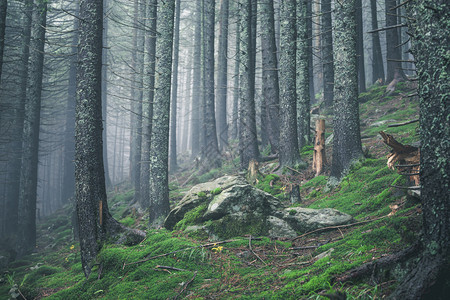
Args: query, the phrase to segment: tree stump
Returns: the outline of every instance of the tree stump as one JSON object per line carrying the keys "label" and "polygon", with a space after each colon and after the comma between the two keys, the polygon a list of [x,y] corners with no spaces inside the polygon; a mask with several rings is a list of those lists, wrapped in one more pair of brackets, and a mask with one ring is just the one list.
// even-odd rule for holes
{"label": "tree stump", "polygon": [[316,176],[320,175],[323,170],[324,165],[326,164],[325,143],[325,120],[323,119],[318,119],[320,120],[316,120],[316,132],[314,146],[313,164],[313,168],[316,172],[315,176]]}

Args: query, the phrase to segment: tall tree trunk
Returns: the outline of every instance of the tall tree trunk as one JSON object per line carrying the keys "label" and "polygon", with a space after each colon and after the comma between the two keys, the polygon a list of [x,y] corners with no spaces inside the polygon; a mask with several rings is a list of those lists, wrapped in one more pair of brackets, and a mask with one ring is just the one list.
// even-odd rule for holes
{"label": "tall tree trunk", "polygon": [[326,107],[332,107],[333,103],[334,96],[333,92],[334,84],[334,65],[333,54],[332,21],[331,0],[321,0],[322,20],[322,30],[321,34],[322,50],[322,64],[324,76],[323,87],[324,99],[324,103]]}
{"label": "tall tree trunk", "polygon": [[35,248],[36,240],[36,203],[39,139],[41,100],[43,73],[46,18],[47,12],[47,1],[41,0],[37,0],[33,12],[32,38],[30,42],[30,47],[31,55],[29,72],[30,76],[27,100],[25,108],[25,119],[23,135],[23,146],[19,201],[18,220],[18,232],[17,251],[19,255],[30,253]]}
{"label": "tall tree trunk", "polygon": [[[77,49],[75,46],[78,41],[78,19],[74,18],[74,31],[72,39],[72,45],[73,45],[71,53],[69,69],[69,81],[66,114],[64,140],[64,159],[63,170],[64,170],[62,183],[63,191],[62,199],[65,203],[74,196],[75,190],[75,168],[74,164],[75,146],[75,117],[76,95],[76,76],[77,54]],[[75,15],[78,15],[78,10],[76,10]]]}
{"label": "tall tree trunk", "polygon": [[3,63],[3,59],[5,43],[6,20],[7,10],[7,0],[0,0],[0,81],[1,83],[1,78]]}
{"label": "tall tree trunk", "polygon": [[176,171],[178,167],[177,164],[177,129],[176,131],[177,123],[178,85],[178,78],[179,56],[180,32],[180,0],[176,0],[175,20],[174,31],[173,49],[172,84],[171,98],[170,135],[170,140],[169,163],[169,169],[172,173]]}
{"label": "tall tree trunk", "polygon": [[[102,100],[102,108],[103,128],[102,140],[103,142],[103,156],[104,166],[105,180],[106,188],[112,187],[109,169],[108,157],[107,126],[107,105],[108,101],[107,88],[107,82],[108,74],[107,70],[108,60],[108,29],[109,27],[108,22],[108,18],[103,18],[103,41],[102,62],[103,66],[102,71],[102,90],[101,94]],[[103,0],[103,8],[105,12],[107,8],[110,0]]]}
{"label": "tall tree trunk", "polygon": [[238,138],[239,127],[238,123],[239,117],[239,107],[240,85],[239,83],[240,79],[239,71],[241,62],[240,61],[240,33],[241,15],[239,9],[240,6],[238,2],[235,2],[235,14],[236,18],[235,22],[236,26],[235,41],[235,49],[236,47],[235,56],[234,74],[233,93],[232,120],[231,123],[232,123],[230,135],[233,140]]}
{"label": "tall tree trunk", "polygon": [[192,52],[188,52],[188,59],[186,81],[185,86],[186,84],[185,97],[184,108],[183,123],[181,139],[181,152],[185,152],[188,150],[189,138],[190,130],[189,129],[190,121],[189,123],[191,113],[190,108],[192,101],[191,96],[192,84],[191,86],[192,75],[191,77],[193,67],[192,60]]}
{"label": "tall tree trunk", "polygon": [[255,79],[256,33],[253,32],[254,28],[253,14],[257,13],[253,11],[254,6],[251,0],[243,0],[241,3],[241,44],[242,42],[240,59],[241,65],[240,70],[240,84],[241,96],[240,107],[239,142],[240,162],[241,168],[247,168],[250,161],[259,158],[259,153],[257,141],[256,124],[255,99]]}
{"label": "tall tree trunk", "polygon": [[280,164],[283,166],[296,166],[300,161],[298,142],[297,128],[296,77],[296,0],[282,0],[281,5],[281,37],[280,70],[280,138],[279,149]]}
{"label": "tall tree trunk", "polygon": [[[401,60],[401,56],[400,49],[399,45],[401,44],[398,33],[398,29],[394,28],[386,31],[386,42],[387,52],[386,56],[387,64],[386,78],[386,82],[389,83],[395,79],[400,80],[405,78],[404,72],[403,72],[400,60]],[[397,9],[393,9],[397,4],[396,0],[385,0],[386,18],[386,27],[393,26],[398,24]]]}
{"label": "tall tree trunk", "polygon": [[140,202],[141,169],[142,136],[143,128],[143,93],[144,67],[145,31],[144,33],[146,16],[146,5],[145,0],[139,0],[139,24],[137,40],[137,53],[136,57],[137,61],[137,93],[135,119],[134,160],[134,166],[130,165],[130,169],[135,173],[132,175],[133,180],[135,193],[133,202]]}
{"label": "tall tree trunk", "polygon": [[141,167],[141,171],[140,204],[141,208],[146,209],[150,207],[150,189],[149,185],[150,175],[150,151],[152,127],[154,93],[155,81],[155,70],[156,58],[155,54],[156,50],[156,34],[157,12],[157,0],[147,0],[146,14],[147,18],[146,25],[147,30],[146,34],[145,59],[146,64],[144,79],[144,92],[143,106],[144,104],[143,133]]}
{"label": "tall tree trunk", "polygon": [[364,56],[364,46],[363,25],[362,2],[362,0],[356,0],[356,11],[357,45],[357,60],[358,82],[358,88],[360,94],[366,91],[365,75]]}
{"label": "tall tree trunk", "polygon": [[195,19],[194,46],[194,58],[193,81],[192,113],[191,130],[192,138],[192,157],[196,157],[200,152],[200,121],[201,99],[201,42],[202,4],[202,0],[196,0]]}
{"label": "tall tree trunk", "polygon": [[[86,277],[90,274],[95,258],[105,240],[124,229],[109,213],[107,202],[103,161],[102,132],[102,99],[101,95],[102,53],[103,0],[80,0],[80,7],[79,16],[81,20],[79,30],[79,39],[77,77],[76,132],[75,162],[76,182],[76,202],[79,230],[82,266]],[[145,234],[134,231],[128,239],[131,243],[131,238],[135,237],[134,241],[141,240]]]}
{"label": "tall tree trunk", "polygon": [[20,190],[21,170],[22,160],[23,138],[25,115],[25,104],[27,101],[27,90],[30,49],[31,27],[32,22],[33,0],[27,0],[24,4],[24,10],[22,22],[23,31],[21,41],[21,50],[19,67],[20,81],[19,86],[20,90],[19,99],[14,110],[14,120],[13,127],[15,132],[12,147],[12,155],[9,166],[8,175],[10,183],[7,187],[7,192],[4,213],[4,228],[6,233],[15,236],[17,231],[18,219],[18,209]]}
{"label": "tall tree trunk", "polygon": [[261,41],[262,53],[262,93],[263,101],[266,106],[265,115],[266,113],[268,137],[271,147],[271,152],[274,153],[278,152],[279,137],[280,133],[279,122],[279,82],[278,69],[277,50],[275,36],[274,13],[274,4],[273,0],[262,0],[260,4]]}
{"label": "tall tree trunk", "polygon": [[214,46],[215,0],[204,0],[204,29],[204,60],[203,64],[204,70],[204,100],[205,98],[204,117],[205,151],[206,164],[203,165],[208,169],[218,167],[221,165],[220,154],[218,146],[215,115],[215,101],[214,92],[215,88],[214,83]]}
{"label": "tall tree trunk", "polygon": [[[381,82],[384,82],[385,78],[383,59],[381,49],[380,38],[378,30],[377,32],[372,33],[372,77],[374,82],[381,79]],[[378,29],[377,5],[377,0],[370,0],[371,10],[371,16],[372,30]]]}
{"label": "tall tree trunk", "polygon": [[336,5],[335,22],[335,36],[334,59],[335,73],[334,98],[334,120],[333,125],[334,131],[332,164],[331,169],[331,176],[340,179],[345,173],[354,161],[358,159],[362,156],[362,150],[360,134],[359,117],[358,90],[356,38],[357,38],[356,25],[355,6],[356,0],[349,0],[342,3],[342,5]]}
{"label": "tall tree trunk", "polygon": [[313,48],[312,43],[313,39],[312,22],[312,2],[314,1],[307,1],[307,20],[308,42],[308,46],[309,74],[310,98],[314,103],[315,101],[315,90],[314,81],[315,83],[314,76],[313,55]]}
{"label": "tall tree trunk", "polygon": [[412,35],[412,50],[416,63],[417,73],[419,77],[418,91],[420,104],[420,130],[421,138],[420,161],[421,198],[423,226],[422,237],[419,241],[421,249],[413,259],[418,262],[412,271],[408,272],[405,277],[391,297],[395,299],[445,299],[448,295],[448,277],[450,234],[450,200],[449,193],[450,163],[448,156],[450,152],[449,110],[448,97],[450,90],[448,83],[448,54],[450,50],[450,32],[448,24],[450,8],[448,1],[442,0],[421,0],[409,2],[408,7],[408,16],[415,17],[409,19],[409,28]]}
{"label": "tall tree trunk", "polygon": [[174,20],[175,0],[169,0],[158,4],[158,17],[157,28],[158,36],[156,50],[156,55],[157,59],[156,70],[157,75],[155,85],[156,94],[154,100],[154,108],[150,152],[150,201],[151,217],[149,221],[152,226],[160,226],[170,209],[169,202],[168,175],[169,120],[170,106],[171,76],[173,41]]}
{"label": "tall tree trunk", "polygon": [[219,145],[219,149],[223,151],[228,145],[228,136],[227,113],[227,90],[228,78],[227,74],[228,60],[228,30],[229,8],[229,0],[221,0],[220,3],[219,26],[219,38],[218,61],[218,73],[216,99],[216,109],[217,129]]}
{"label": "tall tree trunk", "polygon": [[298,101],[297,106],[297,125],[298,143],[300,148],[311,142],[310,117],[309,79],[308,52],[308,47],[307,42],[308,38],[307,31],[307,0],[297,0],[297,43],[296,64],[297,68],[296,79],[296,88]]}

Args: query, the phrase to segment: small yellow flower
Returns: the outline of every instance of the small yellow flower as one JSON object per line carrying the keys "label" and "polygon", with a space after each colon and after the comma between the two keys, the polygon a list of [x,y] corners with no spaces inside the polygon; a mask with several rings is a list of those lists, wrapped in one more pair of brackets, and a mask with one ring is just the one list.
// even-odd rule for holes
{"label": "small yellow flower", "polygon": [[66,257],[65,260],[67,263],[69,261],[68,257]]}
{"label": "small yellow flower", "polygon": [[220,246],[212,248],[213,251],[217,253],[217,252],[221,252],[223,250],[223,246]]}
{"label": "small yellow flower", "polygon": [[73,245],[72,245],[70,246],[70,250],[72,250],[76,247]]}

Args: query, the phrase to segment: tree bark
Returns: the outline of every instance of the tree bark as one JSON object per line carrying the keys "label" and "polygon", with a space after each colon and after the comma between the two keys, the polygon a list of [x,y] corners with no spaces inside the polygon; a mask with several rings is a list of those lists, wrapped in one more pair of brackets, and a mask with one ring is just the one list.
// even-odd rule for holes
{"label": "tree bark", "polygon": [[235,2],[236,27],[235,40],[235,45],[236,49],[235,56],[234,79],[233,88],[233,95],[232,118],[232,122],[231,131],[230,135],[233,140],[238,138],[239,127],[238,123],[239,117],[239,107],[240,85],[240,78],[239,74],[240,62],[240,30],[241,18],[239,10],[240,6],[238,2]]}
{"label": "tree bark", "polygon": [[[103,0],[80,0],[80,19],[85,21],[80,21],[77,76],[76,137],[75,171],[76,175],[76,202],[79,230],[82,266],[86,277],[90,274],[94,260],[103,243],[110,237],[124,230],[123,226],[113,219],[109,212],[107,202],[103,161],[102,132],[102,99],[101,95],[102,51]],[[130,230],[132,236],[141,240],[145,234]]]}
{"label": "tree bark", "polygon": [[259,153],[257,141],[256,124],[255,99],[255,75],[256,33],[253,32],[254,28],[253,22],[253,14],[258,13],[252,9],[255,9],[251,0],[244,0],[241,2],[241,29],[240,86],[241,95],[240,100],[239,144],[240,160],[240,164],[243,169],[247,168],[250,161],[259,159]]}
{"label": "tree bark", "polygon": [[296,0],[282,0],[281,5],[281,30],[280,77],[280,140],[279,147],[280,165],[291,167],[297,165],[300,161],[297,130],[297,119],[296,115],[297,111],[296,86]]}
{"label": "tree bark", "polygon": [[27,0],[24,4],[24,10],[22,22],[23,31],[21,41],[21,48],[19,68],[20,79],[19,88],[20,90],[19,99],[14,110],[14,121],[13,126],[14,130],[13,137],[14,140],[11,146],[12,153],[8,167],[8,175],[10,183],[6,188],[7,195],[5,200],[4,215],[4,230],[7,235],[16,236],[18,221],[18,205],[19,201],[22,159],[22,154],[25,114],[25,104],[27,101],[27,91],[30,48],[31,31],[33,4],[33,0]]}
{"label": "tree bark", "polygon": [[221,0],[220,3],[219,28],[219,37],[218,60],[218,71],[216,99],[216,111],[217,129],[219,145],[219,149],[223,151],[227,148],[228,144],[227,106],[227,90],[228,78],[227,74],[228,60],[228,30],[229,8],[229,0]]}
{"label": "tree bark", "polygon": [[169,201],[168,176],[169,119],[170,107],[171,76],[172,60],[174,20],[175,0],[169,0],[164,2],[158,3],[158,16],[157,29],[158,35],[156,49],[156,55],[157,59],[156,68],[156,73],[154,107],[152,130],[150,152],[150,206],[151,212],[149,221],[151,226],[160,226],[163,222],[163,220],[170,210]]}
{"label": "tree bark", "polygon": [[1,82],[1,78],[3,63],[3,59],[5,43],[6,20],[7,12],[7,0],[0,0],[0,80]]}
{"label": "tree bark", "polygon": [[149,185],[150,175],[150,151],[152,127],[154,93],[155,81],[155,67],[156,59],[155,55],[156,49],[156,34],[157,12],[157,0],[147,0],[146,13],[147,18],[146,25],[147,31],[145,41],[145,55],[144,59],[146,63],[144,78],[144,85],[143,110],[144,114],[143,123],[143,131],[141,167],[140,196],[139,202],[142,209],[148,209],[150,205],[150,189]]}
{"label": "tree bark", "polygon": [[296,79],[297,105],[297,130],[299,149],[311,142],[310,117],[309,79],[308,50],[307,39],[308,41],[307,28],[307,0],[297,0],[297,41],[296,64],[297,68]]}
{"label": "tree bark", "polygon": [[18,214],[18,231],[17,252],[19,256],[30,253],[35,248],[36,240],[36,203],[39,139],[40,117],[43,70],[46,20],[47,8],[47,2],[42,0],[38,0],[35,5],[33,12],[32,38],[30,42],[30,47],[31,55],[29,72],[30,76],[28,91],[27,101],[25,105],[25,119],[23,135],[23,146],[19,201]]}
{"label": "tree bark", "polygon": [[261,41],[262,53],[262,76],[262,92],[263,100],[266,106],[265,114],[266,113],[268,137],[271,147],[271,152],[274,153],[278,152],[279,137],[280,133],[279,122],[279,82],[278,69],[277,50],[275,36],[274,13],[274,5],[273,0],[262,0],[260,4]]}
{"label": "tree bark", "polygon": [[317,176],[321,174],[323,170],[323,168],[326,163],[325,139],[325,120],[323,119],[318,119],[320,120],[316,120],[316,133],[314,145],[313,164],[313,169],[315,172],[315,176]]}
{"label": "tree bark", "polygon": [[[382,54],[381,49],[380,38],[378,30],[377,32],[372,33],[372,74],[373,82],[381,79],[381,83],[383,83],[385,79],[384,67]],[[370,0],[371,10],[371,16],[372,30],[378,29],[377,6],[376,0]]]}
{"label": "tree bark", "polygon": [[356,17],[357,39],[357,60],[358,82],[358,90],[360,94],[366,91],[365,75],[364,56],[364,46],[363,25],[362,2],[362,0],[356,0]]}
{"label": "tree bark", "polygon": [[[71,53],[69,69],[69,81],[66,114],[64,140],[64,157],[62,186],[63,190],[62,200],[67,203],[70,198],[74,197],[75,193],[75,168],[74,164],[75,146],[75,117],[76,95],[76,79],[77,49],[75,46],[78,41],[78,19],[74,18],[74,26],[73,24],[74,31],[72,39],[72,45],[73,45]],[[74,14],[78,16],[78,8]]]}
{"label": "tree bark", "polygon": [[333,126],[334,130],[333,153],[331,171],[331,176],[340,179],[345,173],[354,161],[363,156],[360,135],[359,116],[358,91],[357,62],[356,35],[355,0],[350,0],[342,3],[342,5],[336,5],[335,22],[335,37],[334,58],[335,74],[334,97],[334,119]]}
{"label": "tree bark", "polygon": [[170,114],[171,112],[170,121],[170,140],[169,163],[169,171],[172,173],[176,172],[178,167],[177,162],[177,113],[178,95],[178,78],[179,56],[180,32],[180,0],[176,0],[174,32],[173,47],[173,63],[172,70],[173,74],[172,76],[171,107]]}
{"label": "tree bark", "polygon": [[192,147],[192,157],[195,158],[200,152],[200,120],[201,98],[201,40],[202,6],[202,0],[196,0],[195,19],[194,46],[194,58],[193,81],[192,113],[191,121]]}
{"label": "tree bark", "polygon": [[[401,64],[401,58],[400,47],[398,47],[401,43],[399,37],[397,28],[393,28],[386,31],[386,49],[387,53],[386,55],[387,63],[386,82],[389,83],[395,80],[400,80],[405,78],[404,72],[403,72]],[[397,17],[397,10],[392,10],[397,4],[396,0],[385,0],[386,20],[386,27],[393,26],[398,24]]]}
{"label": "tree bark", "polygon": [[321,4],[322,16],[322,31],[321,35],[322,49],[322,64],[324,76],[323,80],[324,98],[324,103],[326,107],[332,107],[334,98],[333,90],[334,86],[334,63],[333,56],[332,19],[331,4],[331,0],[322,0]]}
{"label": "tree bark", "polygon": [[445,56],[450,50],[450,32],[448,25],[450,6],[447,0],[421,0],[408,3],[408,16],[415,16],[409,20],[409,28],[412,35],[412,51],[415,58],[417,73],[419,77],[418,91],[420,104],[420,132],[421,136],[420,161],[421,196],[423,224],[422,237],[420,241],[424,251],[416,252],[418,263],[414,269],[408,273],[390,298],[396,299],[445,299],[448,295],[449,254],[450,236],[450,198],[448,193],[450,186],[449,178],[450,162],[448,155],[450,151],[450,133],[448,129],[450,111],[448,104],[448,96],[450,92],[448,81],[448,60]]}

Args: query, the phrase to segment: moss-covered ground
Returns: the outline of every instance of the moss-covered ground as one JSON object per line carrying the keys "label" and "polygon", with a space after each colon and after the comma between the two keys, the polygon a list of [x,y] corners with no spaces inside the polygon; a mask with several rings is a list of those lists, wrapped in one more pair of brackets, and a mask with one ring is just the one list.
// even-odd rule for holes
{"label": "moss-covered ground", "polygon": [[[188,237],[180,231],[200,217],[206,206],[201,206],[187,214],[177,225],[174,231],[161,230],[148,230],[146,239],[137,246],[104,245],[89,278],[85,278],[81,267],[78,242],[73,239],[71,223],[71,207],[66,208],[38,222],[38,242],[35,253],[15,261],[2,271],[0,279],[0,299],[6,299],[16,292],[27,299],[205,299],[327,299],[322,294],[342,291],[347,294],[347,299],[370,299],[381,298],[395,288],[395,277],[379,281],[369,278],[339,284],[336,279],[344,275],[351,269],[388,255],[413,243],[417,238],[421,220],[420,203],[390,185],[405,185],[406,179],[387,168],[385,156],[389,150],[377,137],[377,131],[386,130],[406,143],[417,141],[416,124],[392,128],[386,126],[392,122],[400,123],[417,117],[417,107],[413,98],[401,97],[400,92],[408,93],[407,87],[388,97],[382,97],[381,87],[376,87],[363,96],[367,98],[361,105],[362,134],[369,149],[369,158],[355,165],[336,188],[327,187],[327,174],[312,178],[310,169],[298,174],[275,174],[268,172],[255,185],[287,202],[286,191],[288,185],[293,182],[300,184],[301,202],[295,205],[313,208],[331,207],[352,215],[358,224],[304,235],[296,239],[272,239],[265,237],[237,236],[222,243],[211,243],[206,236]],[[133,190],[125,188],[109,192],[109,205],[114,217],[127,226],[145,228],[146,220],[127,207],[133,196]],[[231,161],[223,167],[195,177],[194,182],[207,181],[227,173],[233,173],[236,162]],[[171,195],[173,203],[180,199],[188,187],[180,187],[189,175],[182,174],[171,183]],[[312,155],[312,147],[304,147],[301,152],[304,160],[309,161]],[[381,120],[394,120],[374,127],[369,125]],[[373,112],[376,108],[380,112],[377,117]]]}

